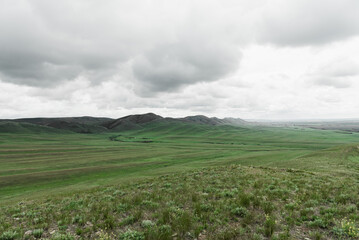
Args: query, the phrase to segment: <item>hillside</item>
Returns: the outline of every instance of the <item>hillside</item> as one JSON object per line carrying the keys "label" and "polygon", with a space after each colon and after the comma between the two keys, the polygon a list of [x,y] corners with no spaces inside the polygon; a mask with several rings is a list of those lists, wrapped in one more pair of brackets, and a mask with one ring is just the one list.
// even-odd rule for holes
{"label": "hillside", "polygon": [[[294,129],[259,127],[239,127],[227,125],[214,126],[210,125],[168,121],[153,121],[143,124],[142,128],[113,133],[91,134],[74,134],[49,132],[39,135],[34,132],[26,133],[1,133],[0,138],[0,201],[13,198],[18,195],[23,196],[31,195],[40,191],[65,191],[70,185],[80,189],[90,187],[98,184],[111,183],[115,181],[121,181],[134,177],[159,174],[163,172],[177,171],[199,167],[238,163],[242,165],[303,168],[310,170],[317,161],[322,166],[327,166],[331,159],[321,158],[305,158],[304,156],[345,144],[359,142],[359,134],[343,134],[334,132],[305,129]],[[329,165],[332,170],[345,171],[351,171],[352,168],[344,168],[340,165]],[[41,129],[53,129],[40,126]],[[40,127],[35,124],[30,127]]]}
{"label": "hillside", "polygon": [[114,119],[106,118],[84,117],[69,117],[67,118],[29,118],[17,119],[13,120],[14,122],[27,123],[38,125],[45,126],[57,129],[65,130],[80,133],[99,133],[109,131],[101,125],[106,122],[112,121]]}
{"label": "hillside", "polygon": [[26,122],[34,124],[43,125],[49,125],[56,121],[61,122],[75,123],[82,124],[95,125],[99,125],[105,122],[107,122],[112,120],[114,119],[108,118],[101,118],[85,116],[83,117],[74,117],[54,118],[27,118],[15,119],[15,121],[22,122]]}
{"label": "hillside", "polygon": [[237,126],[224,124],[195,123],[158,117],[151,114],[149,118],[135,117],[129,122],[135,122],[139,127],[118,131],[89,134],[78,134],[41,125],[18,122],[9,122],[14,128],[0,134],[0,239],[127,239],[306,239],[357,239],[359,220],[359,184],[359,134],[298,128],[265,127],[246,125]]}
{"label": "hillside", "polygon": [[359,198],[358,183],[353,176],[348,175],[344,178],[328,176],[313,172],[300,171],[291,169],[279,169],[232,165],[224,167],[205,168],[138,181],[125,185],[116,185],[98,188],[89,191],[32,201],[26,201],[12,207],[2,208],[0,212],[0,239],[13,239],[5,236],[16,237],[62,239],[124,239],[128,240],[147,239],[296,239],[357,239],[359,235],[359,228],[352,219],[358,219],[359,213],[358,206]]}
{"label": "hillside", "polygon": [[[76,117],[54,118],[26,118],[11,120],[2,120],[8,122],[12,122],[25,123],[43,126],[68,131],[79,133],[94,133],[117,132],[131,130],[142,129],[147,124],[153,121],[158,122],[185,123],[193,124],[218,125],[244,125],[248,124],[244,120],[231,118],[220,119],[216,118],[209,118],[205,116],[197,115],[199,116],[190,116],[183,118],[167,118],[151,113],[144,114],[139,114],[122,117],[118,119],[90,117]],[[19,129],[15,129],[17,125],[15,124],[5,132],[21,132],[21,126]]]}
{"label": "hillside", "polygon": [[39,133],[63,133],[64,131],[51,127],[34,124],[23,122],[0,120],[0,133],[12,133],[21,134],[34,133],[32,134]]}
{"label": "hillside", "polygon": [[130,130],[137,129],[142,127],[142,124],[144,124],[148,123],[152,121],[164,119],[160,116],[152,113],[146,113],[148,114],[144,114],[132,115],[126,116],[113,121],[107,122],[102,125],[108,129],[115,131],[128,130]]}

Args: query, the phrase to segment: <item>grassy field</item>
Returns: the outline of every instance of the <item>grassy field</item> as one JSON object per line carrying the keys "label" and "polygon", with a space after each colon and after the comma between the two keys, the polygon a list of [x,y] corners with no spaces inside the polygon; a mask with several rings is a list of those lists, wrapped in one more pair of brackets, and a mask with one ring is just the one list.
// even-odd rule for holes
{"label": "grassy field", "polygon": [[242,127],[171,123],[148,123],[143,129],[117,133],[95,134],[51,133],[43,132],[39,134],[6,133],[0,134],[0,203],[2,210],[0,217],[0,239],[28,238],[77,239],[174,239],[302,239],[306,237],[313,239],[356,239],[358,231],[359,183],[359,134],[335,131],[325,131],[297,128]]}

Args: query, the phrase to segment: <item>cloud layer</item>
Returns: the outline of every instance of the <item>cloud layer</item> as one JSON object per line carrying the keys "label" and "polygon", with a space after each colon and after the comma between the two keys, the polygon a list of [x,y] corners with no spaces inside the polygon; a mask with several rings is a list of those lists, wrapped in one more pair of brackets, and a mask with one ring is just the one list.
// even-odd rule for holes
{"label": "cloud layer", "polygon": [[359,34],[359,17],[358,12],[359,6],[359,2],[354,0],[345,0],[341,1],[335,0],[318,0],[314,1],[308,0],[295,1],[275,0],[269,3],[267,8],[263,13],[263,17],[259,20],[260,24],[259,33],[259,39],[264,42],[287,46],[317,45],[324,44],[345,39]]}
{"label": "cloud layer", "polygon": [[340,105],[343,117],[359,117],[354,111],[357,106],[353,92],[359,90],[356,82],[359,63],[356,59],[359,48],[359,3],[355,0],[294,0],[270,0],[180,1],[149,1],[131,0],[113,1],[83,0],[77,1],[65,0],[54,3],[44,0],[3,0],[0,4],[0,118],[11,117],[76,115],[102,115],[115,117],[145,111],[151,111],[166,115],[208,114],[214,116],[229,116],[251,118],[292,118],[315,117],[319,111],[321,117],[328,117],[333,113],[329,104]]}

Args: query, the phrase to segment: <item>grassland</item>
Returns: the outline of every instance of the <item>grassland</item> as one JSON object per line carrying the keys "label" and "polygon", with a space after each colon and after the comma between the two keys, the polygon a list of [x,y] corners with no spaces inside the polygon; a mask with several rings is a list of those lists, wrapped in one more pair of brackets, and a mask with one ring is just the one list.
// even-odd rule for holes
{"label": "grassland", "polygon": [[302,239],[306,237],[313,239],[355,239],[358,230],[359,186],[359,135],[354,133],[287,128],[216,126],[179,123],[175,124],[163,122],[148,124],[141,129],[116,133],[96,134],[50,133],[33,134],[11,133],[0,134],[0,203],[3,207],[0,216],[0,239],[28,238],[75,239],[174,239]]}

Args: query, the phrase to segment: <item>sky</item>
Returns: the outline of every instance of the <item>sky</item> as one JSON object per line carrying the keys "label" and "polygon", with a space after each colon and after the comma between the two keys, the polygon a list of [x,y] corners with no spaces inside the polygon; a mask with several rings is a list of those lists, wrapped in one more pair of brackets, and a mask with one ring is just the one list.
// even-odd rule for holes
{"label": "sky", "polygon": [[101,116],[117,118],[127,115],[151,112],[167,117],[181,117],[189,115],[203,115],[221,117],[236,117],[246,119],[271,119],[275,120],[359,118],[359,1],[355,0],[177,0],[65,0],[59,1],[37,0],[0,0],[0,118],[84,116]]}

